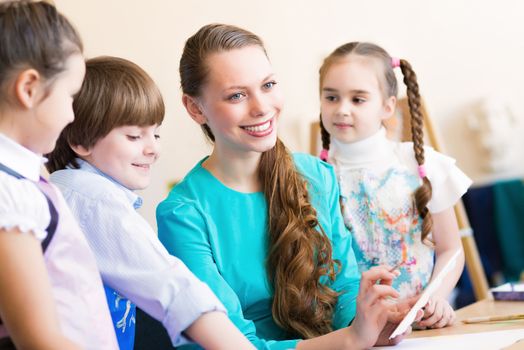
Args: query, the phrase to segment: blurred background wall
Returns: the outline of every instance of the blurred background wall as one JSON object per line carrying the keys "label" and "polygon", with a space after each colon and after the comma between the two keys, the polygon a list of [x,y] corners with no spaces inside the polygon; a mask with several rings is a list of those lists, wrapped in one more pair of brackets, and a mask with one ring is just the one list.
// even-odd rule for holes
{"label": "blurred background wall", "polygon": [[[309,125],[318,118],[318,69],[323,58],[336,47],[348,41],[372,41],[384,47],[392,55],[408,59],[418,74],[420,88],[430,114],[435,121],[444,140],[447,153],[456,158],[460,167],[480,185],[498,178],[522,177],[524,161],[524,109],[522,105],[524,74],[524,25],[522,21],[524,2],[513,0],[492,1],[454,0],[426,1],[409,0],[387,1],[326,0],[322,1],[274,0],[257,1],[207,0],[180,1],[176,0],[55,0],[58,9],[74,22],[84,39],[86,56],[113,55],[129,59],[143,67],[154,79],[163,93],[167,109],[165,121],[161,130],[162,155],[155,168],[152,185],[142,193],[145,204],[141,212],[155,228],[155,207],[167,194],[169,182],[180,179],[210,150],[199,128],[188,116],[182,106],[178,72],[178,63],[185,40],[203,25],[214,21],[238,25],[254,32],[264,40],[286,98],[286,106],[282,116],[279,133],[291,150],[309,152]],[[494,96],[507,104],[517,120],[507,137],[515,138],[515,142],[508,151],[514,153],[517,160],[512,168],[496,174],[489,174],[481,165],[486,153],[477,145],[467,120],[481,100]]]}

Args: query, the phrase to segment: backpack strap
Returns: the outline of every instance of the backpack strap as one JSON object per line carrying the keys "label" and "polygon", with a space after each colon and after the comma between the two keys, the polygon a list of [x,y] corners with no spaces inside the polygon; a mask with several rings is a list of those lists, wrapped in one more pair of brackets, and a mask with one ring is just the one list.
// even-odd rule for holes
{"label": "backpack strap", "polygon": [[[47,235],[45,239],[41,242],[42,249],[44,253],[49,245],[56,231],[58,225],[58,221],[59,217],[58,212],[50,197],[38,186],[37,186],[44,195],[47,201],[48,205],[49,211],[51,218],[50,222],[46,229]],[[18,179],[26,179],[24,177],[10,168],[1,163],[0,164],[0,170]],[[45,179],[41,177],[39,181],[49,185]]]}
{"label": "backpack strap", "polygon": [[[49,195],[47,194],[40,188],[45,197],[47,201],[51,218],[49,225],[46,229],[47,233],[46,238],[41,242],[42,249],[44,253],[49,245],[56,231],[58,224],[58,219],[59,217],[58,212]],[[44,184],[52,190],[48,182],[42,177],[40,177],[40,184]]]}
{"label": "backpack strap", "polygon": [[16,348],[10,337],[6,337],[4,338],[0,338],[0,350],[16,350]]}

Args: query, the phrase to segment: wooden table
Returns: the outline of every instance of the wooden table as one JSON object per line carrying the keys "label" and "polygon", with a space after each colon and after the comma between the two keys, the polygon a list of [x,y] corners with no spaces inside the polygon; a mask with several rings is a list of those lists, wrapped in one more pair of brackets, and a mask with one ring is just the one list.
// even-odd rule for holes
{"label": "wooden table", "polygon": [[[427,337],[473,333],[517,329],[524,329],[524,320],[503,321],[472,324],[465,324],[461,321],[469,317],[489,316],[500,316],[514,314],[524,314],[524,302],[516,301],[495,301],[486,299],[470,305],[456,311],[457,315],[457,321],[453,326],[447,327],[441,329],[413,331],[408,338]],[[522,341],[506,349],[524,349],[524,343]]]}

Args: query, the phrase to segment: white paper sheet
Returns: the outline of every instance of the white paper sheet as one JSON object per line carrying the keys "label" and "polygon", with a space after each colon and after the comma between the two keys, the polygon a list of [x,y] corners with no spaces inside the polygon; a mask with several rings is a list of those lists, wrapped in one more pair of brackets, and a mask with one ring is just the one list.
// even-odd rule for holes
{"label": "white paper sheet", "polygon": [[492,288],[491,291],[494,292],[508,292],[512,291],[519,292],[524,292],[524,283],[507,283],[495,288]]}
{"label": "white paper sheet", "polygon": [[393,350],[447,350],[464,349],[487,350],[502,349],[518,342],[524,347],[524,329],[511,330],[488,332],[474,333],[458,335],[443,336],[416,338],[405,339],[399,344],[393,347],[375,347],[372,349]]}
{"label": "white paper sheet", "polygon": [[440,272],[430,284],[426,287],[418,300],[408,313],[393,332],[390,337],[390,339],[405,332],[415,319],[418,311],[419,310],[426,305],[429,299],[433,293],[437,290],[440,285],[442,281],[453,267],[455,266],[457,258],[462,251],[462,249],[458,249]]}

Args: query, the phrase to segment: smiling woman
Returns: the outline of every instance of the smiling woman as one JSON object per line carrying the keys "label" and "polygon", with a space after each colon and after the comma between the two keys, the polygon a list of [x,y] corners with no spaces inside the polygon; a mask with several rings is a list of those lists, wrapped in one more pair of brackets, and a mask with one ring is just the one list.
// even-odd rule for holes
{"label": "smiling woman", "polygon": [[214,142],[213,152],[197,164],[157,208],[158,236],[170,253],[181,258],[198,277],[209,285],[227,308],[229,317],[257,348],[286,349],[298,347],[302,349],[366,348],[375,344],[387,321],[387,307],[380,303],[384,297],[397,295],[388,285],[375,285],[378,278],[389,284],[394,275],[382,266],[362,275],[361,298],[356,319],[356,300],[360,280],[351,244],[351,237],[343,225],[338,199],[338,189],[332,167],[308,155],[290,154],[276,133],[283,102],[277,79],[260,38],[244,29],[227,25],[215,24],[205,26],[187,40],[180,63],[180,71],[184,105],[193,120],[200,124],[208,138]]}
{"label": "smiling woman", "polygon": [[[183,100],[192,118],[204,128],[206,135],[215,142],[215,156],[211,156],[209,162],[213,162],[217,156],[248,151],[263,152],[272,148],[277,139],[277,127],[283,100],[271,66],[263,49],[256,45],[250,45],[241,50],[231,50],[226,53],[218,52],[210,54],[206,61],[216,74],[209,74],[206,79],[206,83],[197,94],[184,94]],[[181,71],[187,67],[181,66]],[[188,75],[187,79],[194,79]],[[227,173],[221,176],[228,177]],[[249,192],[254,189],[245,189]]]}
{"label": "smiling woman", "polygon": [[[240,29],[217,25],[204,28],[186,43],[186,49],[181,61],[180,69],[184,93],[183,102],[192,118],[201,125],[215,144],[212,154],[202,162],[202,169],[207,171],[220,182],[235,191],[246,193],[264,192],[269,208],[268,220],[270,229],[269,240],[268,269],[275,291],[273,306],[276,322],[286,330],[309,337],[328,332],[331,328],[331,313],[338,294],[329,287],[318,282],[321,276],[334,280],[334,263],[328,236],[314,229],[318,222],[315,211],[309,200],[305,181],[299,173],[283,143],[277,139],[277,126],[283,100],[272,68],[259,38]],[[186,73],[193,72],[203,61],[209,68],[209,72],[199,90],[191,91],[195,78]],[[197,48],[201,40],[213,42],[215,47],[209,47],[207,57],[202,55],[199,63],[191,59],[191,50]],[[296,308],[303,310],[309,317],[289,317]],[[312,308],[304,304],[304,300],[318,300],[318,308]],[[316,283],[305,283],[304,276],[313,274]],[[316,250],[321,258],[316,261],[312,256]],[[288,244],[296,245],[295,251],[289,250]],[[283,220],[281,215],[287,208],[287,214]],[[217,39],[213,41],[205,38],[210,36]],[[295,254],[302,255],[302,259],[297,259]],[[300,217],[301,213],[305,214],[305,220]]]}

